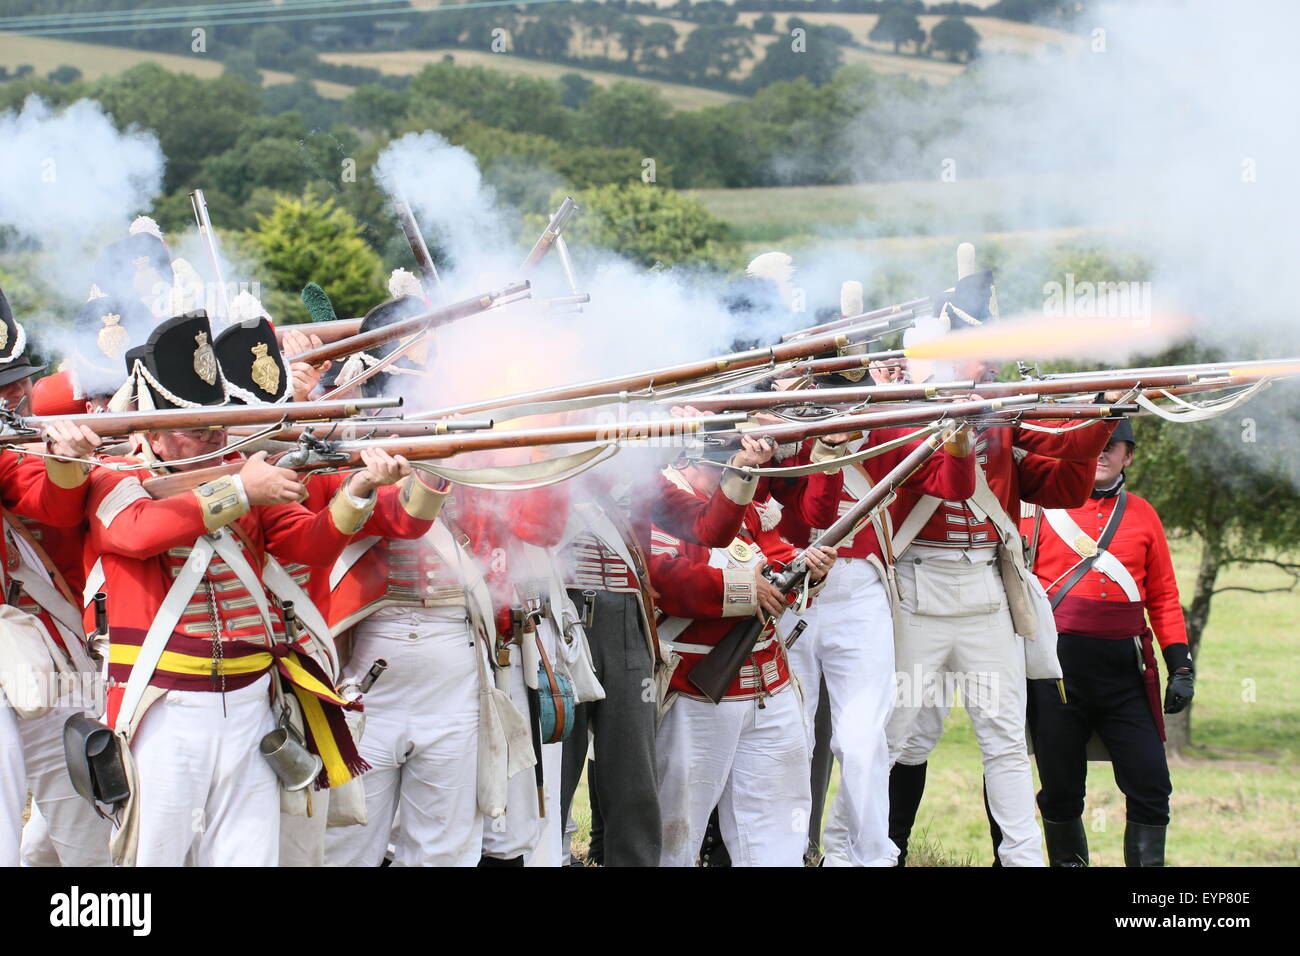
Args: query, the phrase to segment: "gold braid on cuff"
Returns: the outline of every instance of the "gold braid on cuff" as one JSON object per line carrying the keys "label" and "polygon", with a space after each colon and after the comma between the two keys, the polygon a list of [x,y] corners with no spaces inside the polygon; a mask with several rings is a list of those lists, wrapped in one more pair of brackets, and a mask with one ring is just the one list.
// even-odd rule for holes
{"label": "gold braid on cuff", "polygon": [[205,526],[209,532],[213,532],[233,522],[250,510],[250,504],[240,479],[235,474],[217,478],[199,485],[193,492],[198,500],[202,513]]}

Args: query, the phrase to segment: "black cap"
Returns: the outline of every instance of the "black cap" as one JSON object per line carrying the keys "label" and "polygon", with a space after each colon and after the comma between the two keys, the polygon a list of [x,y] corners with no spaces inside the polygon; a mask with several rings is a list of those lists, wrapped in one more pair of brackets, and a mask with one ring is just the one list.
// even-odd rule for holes
{"label": "black cap", "polygon": [[1113,442],[1124,441],[1135,447],[1136,442],[1132,425],[1129,419],[1125,417],[1118,422],[1110,440]]}
{"label": "black cap", "polygon": [[231,402],[246,404],[276,403],[288,400],[291,389],[291,377],[277,341],[274,329],[268,319],[260,318],[232,325],[219,333],[214,346],[226,385],[227,395]]}
{"label": "black cap", "polygon": [[952,329],[998,320],[996,297],[992,270],[979,270],[959,280],[954,288],[935,294],[931,298],[935,315],[943,315],[946,309]]}
{"label": "black cap", "polygon": [[0,386],[7,385],[35,375],[44,370],[45,366],[32,366],[26,348],[27,344],[25,330],[14,318],[9,303],[0,289]]}
{"label": "black cap", "polygon": [[82,305],[73,319],[75,337],[73,351],[69,359],[76,392],[81,397],[115,393],[127,378],[121,365],[128,350],[144,341],[154,325],[154,317],[136,296],[101,295],[89,300]]}
{"label": "black cap", "polygon": [[[364,316],[359,332],[364,333],[419,315],[429,308],[422,298],[412,296],[401,296],[380,302]],[[389,390],[398,387],[395,378],[409,376],[388,372],[388,368],[399,368],[424,374],[430,342],[426,341],[405,354],[381,372],[364,381],[361,386],[363,395],[373,397],[389,394]],[[369,359],[359,368],[349,359],[344,361],[335,378],[335,385],[348,381],[376,361],[384,358],[404,344],[399,340],[375,347],[367,352]]]}
{"label": "black cap", "polygon": [[125,357],[128,374],[138,375],[137,390],[147,389],[155,408],[213,406],[226,404],[225,384],[212,342],[211,328],[206,312],[199,310],[166,320],[155,328],[144,345],[129,350]]}

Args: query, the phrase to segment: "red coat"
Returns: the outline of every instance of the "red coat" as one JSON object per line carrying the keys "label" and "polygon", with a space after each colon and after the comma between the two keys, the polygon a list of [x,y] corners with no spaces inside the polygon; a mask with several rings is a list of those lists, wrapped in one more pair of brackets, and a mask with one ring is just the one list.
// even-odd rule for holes
{"label": "red coat", "polygon": [[[1051,503],[1055,506],[1079,502],[1086,493],[1085,478],[1090,483],[1097,457],[1109,441],[1115,422],[1097,422],[1090,426],[1054,435],[1017,426],[996,426],[984,430],[978,437],[973,458],[983,470],[988,486],[1012,520],[1019,520],[1021,501]],[[970,496],[947,498],[939,495],[942,503],[916,537],[919,542],[950,547],[993,547],[998,535],[988,522],[980,523],[964,499]],[[890,510],[894,528],[900,527],[921,495],[904,487]],[[1061,468],[1050,465],[1050,460],[1070,461],[1081,467]],[[969,534],[967,541],[955,539]],[[1061,427],[1075,423],[1060,422]]]}
{"label": "red coat", "polygon": [[[693,620],[673,641],[674,645],[715,645],[738,623],[757,610],[753,570],[738,568],[729,571],[710,565],[711,549],[675,537],[656,527],[653,532],[649,561],[651,577],[657,584],[659,608],[669,616]],[[725,700],[752,699],[760,689],[769,694],[784,688],[789,682],[789,665],[779,639],[753,654],[753,663],[746,665],[724,695]],[[762,554],[757,564],[781,567],[794,558],[796,551],[774,528],[763,530],[759,510],[751,503],[744,513],[740,538],[757,547]],[[699,700],[705,699],[686,679],[703,654],[683,651],[677,648],[682,660],[671,679],[671,690]]]}
{"label": "red coat", "polygon": [[[1120,524],[1107,550],[1115,556],[1132,575],[1156,638],[1162,647],[1187,642],[1186,630],[1176,581],[1164,528],[1154,508],[1144,499],[1130,492]],[[1050,595],[1054,595],[1081,559],[1044,519],[1041,525],[1034,570]],[[1094,567],[1072,587],[1066,600],[1106,602],[1117,607],[1131,602],[1116,582]],[[1068,513],[1081,530],[1095,541],[1099,539],[1114,510],[1116,498],[1090,498],[1081,506],[1068,509]],[[1058,628],[1078,634],[1086,629],[1079,626],[1080,617],[1086,620],[1087,607],[1076,605],[1073,610],[1067,608],[1068,618],[1058,608]],[[1027,518],[1022,521],[1022,533],[1032,533],[1032,520]]]}
{"label": "red coat", "polygon": [[[974,456],[955,457],[942,449],[927,460],[898,492],[898,500],[914,503],[923,493],[949,499],[966,498],[975,491]],[[780,530],[785,537],[803,547],[810,542],[812,529],[826,529],[859,500],[846,488],[843,473],[835,475],[839,493],[832,510],[819,514],[820,522],[815,524],[799,513],[783,512]],[[917,441],[851,466],[862,469],[873,484],[881,480],[921,443]],[[869,524],[856,534],[849,545],[837,550],[841,557],[864,558],[872,554],[884,559],[874,524]],[[916,430],[908,428],[872,429],[862,447],[874,447],[899,438]],[[804,464],[811,460],[811,441],[801,451],[797,463]],[[820,480],[831,476],[809,476],[809,482],[817,492],[821,492]]]}
{"label": "red coat", "polygon": [[[375,547],[385,547],[391,539],[405,540],[422,538],[432,526],[432,519],[417,518],[404,505],[402,497],[403,483],[378,489],[375,507],[365,525],[353,539],[376,536],[382,539]],[[330,626],[375,599],[367,600],[364,591],[350,585],[337,594],[330,589],[330,565],[307,569],[305,590]],[[307,497],[302,504],[316,514],[328,509],[330,502],[351,476],[347,474],[320,474],[309,476],[306,482]],[[286,563],[286,570],[300,579],[305,565]],[[342,601],[337,615],[330,607],[336,596]],[[413,480],[422,481],[417,474]]]}
{"label": "red coat", "polygon": [[[124,686],[147,632],[195,542],[208,531],[197,495],[185,494],[158,500],[148,497],[136,476],[101,468],[92,472],[88,502],[90,515],[85,554],[86,567],[101,561],[110,630],[110,680]],[[199,587],[166,644],[171,666],[159,665],[150,684],[171,689],[218,690],[204,666],[213,656],[211,614],[218,614],[222,633],[230,637],[224,652],[225,689],[233,690],[252,683],[268,669],[242,669],[237,659],[262,654],[274,635],[266,635],[248,596],[224,561],[215,560],[205,576],[210,584]],[[255,574],[260,576],[265,554],[312,567],[329,567],[347,543],[351,534],[340,529],[330,509],[314,513],[299,504],[254,507],[235,521],[237,540]],[[117,706],[122,686],[110,690],[110,712]]]}
{"label": "red coat", "polygon": [[[82,479],[76,487],[66,488],[51,480],[44,460],[6,450],[0,452],[0,505],[22,517],[31,518],[56,528],[76,528],[85,518],[87,494],[91,482]],[[0,566],[8,567],[7,541],[0,534]],[[8,585],[7,573],[2,583]]]}

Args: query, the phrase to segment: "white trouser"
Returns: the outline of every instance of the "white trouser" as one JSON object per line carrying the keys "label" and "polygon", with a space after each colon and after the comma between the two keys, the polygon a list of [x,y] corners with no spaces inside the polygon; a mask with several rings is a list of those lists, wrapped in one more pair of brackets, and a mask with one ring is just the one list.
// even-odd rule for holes
{"label": "white trouser", "polygon": [[951,708],[947,701],[929,706],[924,706],[919,709],[908,737],[899,744],[895,758],[895,762],[909,766],[916,766],[928,761],[930,755],[942,736],[945,721]]}
{"label": "white trouser", "polygon": [[26,774],[16,714],[0,691],[0,866],[18,866],[20,838],[23,822],[22,816],[26,801]]}
{"label": "white trouser", "polygon": [[950,704],[948,691],[959,688],[983,756],[985,782],[993,815],[1004,836],[998,852],[1004,866],[1042,866],[1041,837],[1036,821],[1033,782],[1025,735],[1026,688],[1023,651],[1015,635],[993,549],[969,551],[913,546],[897,562],[897,572],[902,604],[897,647],[900,685],[894,713],[888,724],[891,759],[896,761],[905,748],[914,756],[918,747],[910,740],[922,709]]}
{"label": "white trouser", "polygon": [[270,675],[264,675],[248,687],[223,694],[205,691],[169,691],[148,708],[130,745],[139,775],[140,821],[137,866],[182,866],[188,858],[197,866],[275,866],[278,861],[280,802],[278,778],[258,749],[259,741],[276,726],[270,702]]}
{"label": "white trouser", "polygon": [[318,790],[309,787],[309,814],[302,815],[282,812],[280,818],[279,867],[313,867],[325,865],[325,843],[330,797],[330,790]]}
{"label": "white trouser", "polygon": [[809,753],[814,747],[814,723],[820,679],[825,679],[831,708],[831,748],[841,767],[841,781],[831,810],[840,825],[826,833],[825,866],[893,866],[898,852],[888,835],[888,797],[889,751],[885,730],[895,692],[893,628],[888,594],[875,568],[864,559],[837,560],[820,595],[804,616],[809,624],[789,652],[790,662],[804,688]]}
{"label": "white trouser", "polygon": [[[514,775],[508,782],[506,813],[484,823],[481,854],[506,861],[523,855],[525,867],[562,866],[568,861],[563,845],[563,821],[559,820],[563,743],[542,745],[542,756],[545,814],[544,819],[539,813],[535,769],[530,768]],[[524,680],[519,646],[511,646],[511,665],[508,670],[508,690],[519,712],[529,719],[527,689]],[[556,649],[554,632],[548,620],[538,623],[538,633],[551,660],[555,660]]]}
{"label": "white trouser", "polygon": [[28,784],[32,794],[33,810],[22,836],[22,862],[28,866],[110,866],[109,845],[112,824],[97,815],[91,804],[76,792],[68,772],[63,741],[63,725],[72,715],[84,712],[81,706],[59,706],[34,719],[18,721]]}
{"label": "white trouser", "polygon": [[722,836],[734,866],[802,866],[810,808],[809,755],[799,692],[791,685],[767,700],[761,710],[755,700],[725,701],[718,705],[678,696],[659,727],[656,745],[663,832],[662,866],[695,866],[709,817],[717,805]]}
{"label": "white trouser", "polygon": [[[329,829],[325,834],[326,863],[339,866],[379,866],[394,835],[394,866],[474,866],[479,860],[481,821],[476,802],[480,679],[463,608],[400,609],[400,613],[373,615],[357,627],[357,641],[342,682],[362,677],[379,658],[390,665],[364,698],[365,727],[358,750],[371,767],[363,776],[368,824]],[[401,824],[392,829],[400,807]]]}

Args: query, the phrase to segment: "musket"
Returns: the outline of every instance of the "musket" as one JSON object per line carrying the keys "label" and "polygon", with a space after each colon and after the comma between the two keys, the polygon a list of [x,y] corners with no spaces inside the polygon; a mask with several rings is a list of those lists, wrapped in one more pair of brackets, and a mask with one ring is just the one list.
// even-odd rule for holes
{"label": "musket", "polygon": [[515,296],[530,289],[529,280],[520,280],[509,284],[500,289],[467,298],[367,332],[356,334],[286,358],[288,362],[303,362],[314,364],[335,359],[361,351],[365,351],[427,329],[433,329],[462,318],[484,312],[504,298]]}
{"label": "musket", "polygon": [[393,207],[397,218],[410,247],[421,277],[421,283],[426,299],[432,300],[433,294],[441,284],[441,280],[414,215],[403,197],[394,198]]}
{"label": "musket", "polygon": [[[791,594],[802,585],[809,572],[806,562],[807,552],[818,547],[837,548],[885,505],[895,490],[905,482],[948,441],[955,437],[965,425],[955,425],[941,430],[922,441],[895,467],[783,569],[765,568],[763,574],[783,596]],[[716,704],[720,703],[761,637],[770,628],[775,627],[775,618],[766,615],[746,617],[737,624],[692,668],[687,680],[707,698]]]}
{"label": "musket", "polygon": [[229,434],[235,437],[248,437],[254,435],[270,440],[295,442],[308,433],[322,440],[364,440],[372,438],[426,436],[493,429],[493,419],[454,419],[430,421],[410,421],[403,419],[376,417],[338,419],[325,425],[288,425],[271,433],[255,426],[240,426],[229,429]]}
{"label": "musket", "polygon": [[803,359],[821,352],[870,340],[879,336],[890,323],[886,320],[786,343],[756,348],[667,367],[461,404],[424,412],[408,418],[443,417],[457,413],[470,414],[527,404],[569,401],[605,395],[611,403],[628,399],[622,393],[695,381],[726,373]]}
{"label": "musket", "polygon": [[898,349],[859,355],[837,356],[827,358],[804,361],[789,367],[775,370],[774,374],[786,377],[805,376],[849,371],[868,368],[878,362],[905,359],[904,350]]}
{"label": "musket", "polygon": [[1027,407],[1039,405],[1039,396],[1033,393],[1006,397],[956,402],[935,402],[854,414],[841,414],[815,420],[775,424],[755,423],[736,428],[701,434],[697,439],[701,446],[723,449],[740,447],[742,437],[770,437],[780,444],[803,441],[808,438],[835,434],[864,432],[877,428],[891,428],[929,424],[945,419],[984,418],[1001,414],[1022,415]]}
{"label": "musket", "polygon": [[46,416],[17,416],[11,410],[0,407],[0,441],[22,441],[41,436],[52,422],[65,422],[90,428],[102,437],[121,437],[137,432],[201,430],[241,425],[267,425],[282,421],[308,422],[352,418],[367,410],[400,407],[402,399],[378,397],[328,401],[255,405],[231,405],[145,411]]}
{"label": "musket", "polygon": [[[906,321],[909,325],[914,322],[916,311],[930,302],[929,296],[920,298],[842,318],[802,329],[783,335],[782,341],[790,341],[795,339],[841,329],[865,321],[869,321],[891,317]],[[899,323],[898,328],[906,327]]]}
{"label": "musket", "polygon": [[566,196],[549,221],[547,226],[525,258],[521,266],[521,271],[529,269],[539,262],[559,237],[561,232],[579,208],[573,198]]}
{"label": "musket", "polygon": [[217,291],[220,318],[228,318],[230,313],[228,294],[221,269],[220,259],[216,243],[216,238],[202,189],[195,189],[189,194],[201,238],[204,242]]}
{"label": "musket", "polygon": [[873,385],[749,392],[734,394],[695,394],[682,401],[701,410],[751,410],[804,404],[825,407],[849,407],[877,401],[948,398],[974,393],[991,398],[1022,394],[1030,390],[1042,395],[1094,394],[1098,392],[1192,385],[1200,379],[1196,373],[1153,374],[1145,376],[1100,374],[1090,379],[1050,380],[1031,379],[1012,382],[975,383],[970,380],[934,383]]}
{"label": "musket", "polygon": [[[735,425],[746,418],[743,414],[676,418],[608,424],[572,425],[528,429],[470,432],[447,435],[421,436],[341,442],[323,441],[313,435],[304,435],[298,447],[269,458],[270,464],[304,473],[326,470],[341,471],[362,467],[362,451],[379,448],[412,461],[443,459],[471,452],[609,441],[626,442],[660,440],[672,443],[699,439],[711,429]],[[143,484],[153,497],[164,497],[190,490],[207,481],[239,471],[245,463],[241,461],[149,478]]]}
{"label": "musket", "polygon": [[1240,377],[1251,376],[1261,377],[1300,374],[1300,357],[1289,358],[1233,361],[1141,368],[1096,372],[1049,373],[1032,380],[1068,380],[1083,379],[1099,375],[1126,374],[1137,376],[1146,375],[1193,373],[1205,376],[1212,372],[1222,376]]}

